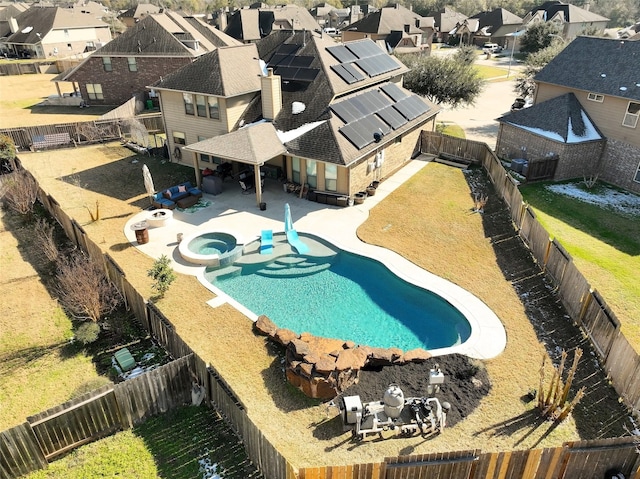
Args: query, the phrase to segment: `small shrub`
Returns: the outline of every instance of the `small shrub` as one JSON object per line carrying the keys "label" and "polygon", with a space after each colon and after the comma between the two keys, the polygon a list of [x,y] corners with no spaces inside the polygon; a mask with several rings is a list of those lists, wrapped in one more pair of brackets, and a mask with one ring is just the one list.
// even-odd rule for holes
{"label": "small shrub", "polygon": [[176,275],[170,265],[170,259],[165,255],[163,255],[155,261],[152,268],[147,273],[148,276],[153,278],[154,282],[152,285],[152,289],[158,292],[161,298],[169,288],[172,282],[176,280]]}
{"label": "small shrub", "polygon": [[80,324],[76,329],[75,333],[76,340],[84,345],[92,343],[96,341],[100,333],[100,328],[99,324],[89,321]]}
{"label": "small shrub", "polygon": [[34,239],[35,245],[39,250],[43,252],[47,259],[52,262],[56,261],[60,255],[54,235],[54,226],[44,218],[37,218],[34,228]]}
{"label": "small shrub", "polygon": [[3,181],[3,197],[4,201],[9,208],[16,213],[23,215],[29,215],[33,213],[35,203],[37,198],[38,188],[37,182],[30,173],[24,170],[18,170],[9,178]]}

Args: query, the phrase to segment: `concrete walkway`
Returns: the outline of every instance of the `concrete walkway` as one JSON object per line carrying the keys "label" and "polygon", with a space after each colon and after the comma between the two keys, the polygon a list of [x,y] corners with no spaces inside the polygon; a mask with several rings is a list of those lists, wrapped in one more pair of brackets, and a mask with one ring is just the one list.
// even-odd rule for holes
{"label": "concrete walkway", "polygon": [[434,356],[456,352],[475,358],[484,359],[493,358],[501,353],[506,345],[506,333],[498,317],[478,298],[456,285],[422,269],[392,251],[365,243],[359,240],[356,234],[357,228],[367,219],[370,209],[382,201],[399,186],[426,165],[426,161],[418,159],[409,162],[398,172],[380,184],[375,195],[367,198],[363,204],[346,207],[327,206],[306,200],[285,192],[279,182],[266,182],[263,198],[268,208],[263,211],[258,208],[253,194],[242,194],[236,182],[226,181],[222,194],[216,196],[204,195],[203,199],[210,202],[209,206],[192,213],[174,210],[173,219],[164,226],[148,228],[149,242],[141,245],[137,244],[135,231],[130,227],[135,223],[148,219],[152,211],[142,211],[130,219],[125,226],[124,233],[128,240],[149,256],[156,258],[163,254],[173,259],[173,268],[180,273],[197,276],[203,285],[217,295],[207,303],[214,307],[228,302],[254,321],[257,316],[216,288],[204,279],[204,267],[188,263],[179,255],[177,238],[179,233],[186,237],[194,234],[214,231],[231,233],[236,237],[238,244],[247,244],[258,239],[262,229],[271,229],[275,233],[284,231],[284,218],[285,204],[289,203],[295,228],[298,232],[316,235],[345,250],[376,259],[386,265],[393,273],[409,282],[438,294],[462,312],[472,326],[471,337],[463,345],[431,351]]}

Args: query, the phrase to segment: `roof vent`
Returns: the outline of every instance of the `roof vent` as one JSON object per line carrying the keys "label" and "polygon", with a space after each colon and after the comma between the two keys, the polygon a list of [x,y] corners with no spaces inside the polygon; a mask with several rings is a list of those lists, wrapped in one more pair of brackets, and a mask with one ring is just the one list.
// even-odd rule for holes
{"label": "roof vent", "polygon": [[296,101],[292,103],[292,114],[296,115],[301,113],[306,110],[306,106],[304,103]]}
{"label": "roof vent", "polygon": [[31,26],[29,26],[27,27],[22,30],[21,29],[21,33],[25,34],[30,33],[33,29],[33,27]]}
{"label": "roof vent", "polygon": [[603,78],[606,78],[607,75],[604,73],[603,72],[600,76]]}

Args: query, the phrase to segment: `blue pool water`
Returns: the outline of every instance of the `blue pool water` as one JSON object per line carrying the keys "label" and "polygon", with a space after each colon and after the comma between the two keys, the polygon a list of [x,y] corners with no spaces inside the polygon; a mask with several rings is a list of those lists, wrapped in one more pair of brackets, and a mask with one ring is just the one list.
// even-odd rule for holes
{"label": "blue pool water", "polygon": [[236,240],[234,236],[226,233],[216,232],[211,232],[200,235],[192,239],[189,243],[188,247],[191,252],[204,255],[217,254],[222,254],[235,248],[236,244]]}
{"label": "blue pool water", "polygon": [[405,350],[417,348],[434,349],[452,346],[463,342],[470,336],[471,328],[465,317],[453,306],[436,294],[406,282],[395,275],[382,264],[374,260],[340,250],[331,245],[332,253],[326,255],[326,247],[321,255],[315,256],[313,246],[309,255],[286,254],[267,259],[263,255],[257,263],[242,259],[229,267],[217,270],[209,268],[204,275],[214,285],[255,313],[267,315],[278,327],[287,328],[297,333],[308,332],[317,336],[350,340],[358,344],[384,348],[396,347]]}

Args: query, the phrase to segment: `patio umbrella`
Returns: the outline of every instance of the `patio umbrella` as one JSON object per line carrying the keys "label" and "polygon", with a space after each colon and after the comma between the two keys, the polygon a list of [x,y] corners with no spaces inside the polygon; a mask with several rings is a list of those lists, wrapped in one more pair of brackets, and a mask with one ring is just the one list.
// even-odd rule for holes
{"label": "patio umbrella", "polygon": [[155,194],[155,188],[154,186],[152,177],[150,172],[146,164],[143,164],[143,167],[142,167],[144,183],[147,194],[151,197]]}

